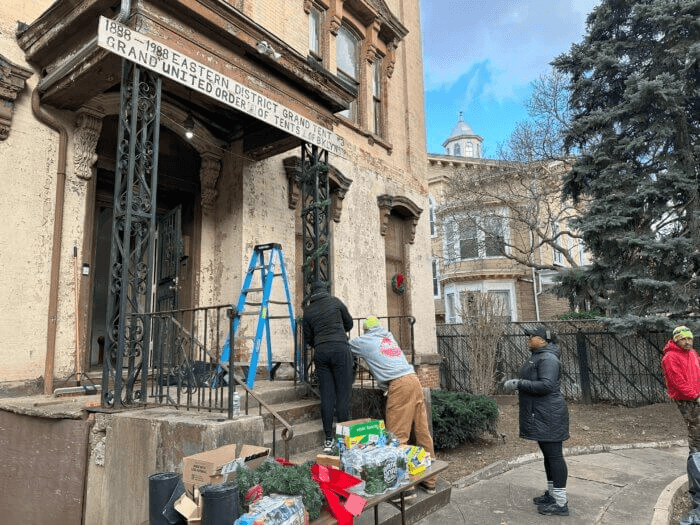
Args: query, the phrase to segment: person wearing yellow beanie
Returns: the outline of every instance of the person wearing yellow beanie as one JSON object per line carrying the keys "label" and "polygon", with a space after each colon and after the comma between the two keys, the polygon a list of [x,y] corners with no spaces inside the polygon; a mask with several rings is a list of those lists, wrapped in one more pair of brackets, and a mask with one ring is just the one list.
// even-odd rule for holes
{"label": "person wearing yellow beanie", "polygon": [[700,358],[693,348],[693,332],[686,326],[678,326],[673,330],[672,339],[668,341],[663,350],[664,355],[661,362],[664,376],[669,397],[674,400],[688,428],[688,438],[689,454],[687,462],[687,471],[689,487],[689,493],[694,507],[681,523],[700,523]]}
{"label": "person wearing yellow beanie", "polygon": [[[422,387],[413,367],[407,360],[392,333],[381,325],[377,317],[373,315],[366,318],[363,324],[364,334],[350,340],[350,349],[355,356],[363,358],[379,387],[385,391],[387,398],[385,414],[386,428],[395,435],[402,445],[407,444],[413,428],[417,444],[422,447],[430,454],[431,458],[435,458],[433,442],[428,423],[426,407]],[[432,477],[422,481],[421,486],[427,493],[436,493],[436,479]]]}

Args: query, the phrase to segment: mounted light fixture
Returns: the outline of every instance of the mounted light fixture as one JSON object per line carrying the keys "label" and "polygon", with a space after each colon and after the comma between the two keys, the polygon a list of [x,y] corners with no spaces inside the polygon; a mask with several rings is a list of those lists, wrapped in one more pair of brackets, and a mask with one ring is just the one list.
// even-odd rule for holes
{"label": "mounted light fixture", "polygon": [[274,60],[279,60],[281,54],[277,52],[273,49],[271,45],[264,40],[257,42],[256,47],[257,51],[261,54],[269,56]]}
{"label": "mounted light fixture", "polygon": [[186,118],[183,123],[183,126],[185,130],[185,135],[187,139],[191,139],[194,135],[194,131],[195,123],[192,114],[188,113]]}

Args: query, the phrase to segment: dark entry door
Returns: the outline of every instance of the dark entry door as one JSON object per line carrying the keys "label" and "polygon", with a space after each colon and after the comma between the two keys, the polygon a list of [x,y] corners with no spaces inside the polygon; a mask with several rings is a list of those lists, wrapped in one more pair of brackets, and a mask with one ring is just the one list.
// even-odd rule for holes
{"label": "dark entry door", "polygon": [[171,311],[179,308],[179,270],[182,252],[181,206],[178,205],[160,218],[158,222],[158,238],[156,278],[156,298],[155,311]]}
{"label": "dark entry door", "polygon": [[[161,312],[167,312],[177,310],[179,306],[179,270],[182,253],[181,206],[177,206],[160,217],[158,221],[155,281],[155,298],[154,311]],[[164,354],[171,345],[171,339],[177,331],[172,321],[183,322],[176,316],[169,315],[164,317],[156,317],[152,328],[153,338],[152,352],[153,366],[159,367],[170,364],[170,357]]]}

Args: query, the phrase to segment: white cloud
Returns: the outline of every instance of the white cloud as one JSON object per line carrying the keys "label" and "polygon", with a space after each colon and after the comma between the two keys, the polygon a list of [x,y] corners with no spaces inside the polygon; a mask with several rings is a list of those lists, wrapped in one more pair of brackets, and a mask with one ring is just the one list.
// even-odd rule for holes
{"label": "white cloud", "polygon": [[512,96],[517,87],[528,84],[548,68],[549,62],[559,54],[568,51],[572,43],[580,41],[585,32],[585,18],[600,0],[502,0],[495,2],[472,0],[429,0],[422,3],[425,82],[427,90],[449,87],[476,64],[488,62],[491,78],[481,95],[501,100]]}

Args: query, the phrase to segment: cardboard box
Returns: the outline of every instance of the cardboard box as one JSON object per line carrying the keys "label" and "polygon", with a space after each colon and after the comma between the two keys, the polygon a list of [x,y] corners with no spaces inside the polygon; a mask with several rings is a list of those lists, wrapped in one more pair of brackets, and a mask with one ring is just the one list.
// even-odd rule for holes
{"label": "cardboard box", "polygon": [[183,459],[183,482],[190,493],[194,493],[194,488],[207,484],[215,484],[234,479],[237,468],[243,465],[252,470],[269,457],[270,449],[266,447],[260,447],[252,445],[244,445],[236,452],[237,447],[234,443],[215,449],[188,456]]}
{"label": "cardboard box", "polygon": [[316,457],[316,463],[320,465],[333,467],[340,468],[340,457],[338,456],[322,454],[318,454]]}
{"label": "cardboard box", "polygon": [[336,428],[336,438],[342,438],[347,448],[351,448],[359,443],[376,443],[381,435],[385,434],[385,425],[383,420],[374,420],[367,418],[337,423]]}
{"label": "cardboard box", "polygon": [[201,506],[199,505],[185,493],[175,502],[174,507],[182,516],[186,518],[188,525],[199,525],[201,522]]}

